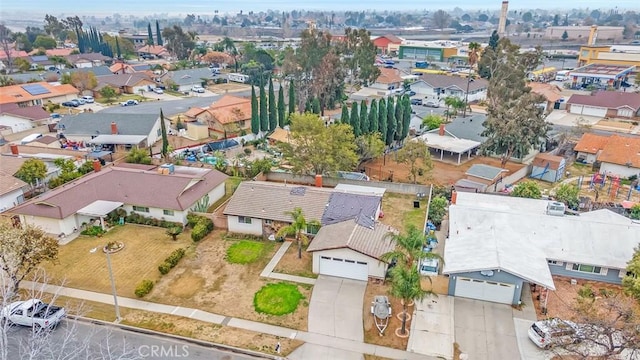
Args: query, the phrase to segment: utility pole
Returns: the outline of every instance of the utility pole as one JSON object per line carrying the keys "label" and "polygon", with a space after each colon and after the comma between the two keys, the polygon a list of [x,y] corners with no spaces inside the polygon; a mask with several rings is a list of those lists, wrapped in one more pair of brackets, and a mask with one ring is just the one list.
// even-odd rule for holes
{"label": "utility pole", "polygon": [[118,324],[121,320],[120,312],[118,304],[115,282],[112,269],[110,257],[110,251],[107,249],[106,253],[108,269],[109,273],[112,290],[113,295],[114,299],[115,308],[116,316],[116,321]]}

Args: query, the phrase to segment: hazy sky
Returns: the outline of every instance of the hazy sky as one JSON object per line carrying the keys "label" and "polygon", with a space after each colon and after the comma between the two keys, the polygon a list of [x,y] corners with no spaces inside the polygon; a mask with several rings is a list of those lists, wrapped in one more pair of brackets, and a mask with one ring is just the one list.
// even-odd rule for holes
{"label": "hazy sky", "polygon": [[[458,7],[465,9],[499,9],[501,5],[501,0],[355,0],[246,0],[237,1],[185,0],[118,0],[77,2],[73,1],[31,0],[26,2],[6,0],[0,0],[0,12],[14,12],[19,11],[39,13],[97,15],[119,13],[123,14],[132,13],[138,14],[171,13],[175,14],[198,13],[213,13],[214,9],[224,12],[244,10],[249,11],[260,11],[270,9],[290,10],[294,9],[353,10],[392,10],[451,9]],[[509,9],[537,8],[548,9],[588,8],[592,9],[601,8],[640,9],[640,0],[615,0],[611,1],[597,0],[571,0],[567,1],[547,0],[510,0]]]}

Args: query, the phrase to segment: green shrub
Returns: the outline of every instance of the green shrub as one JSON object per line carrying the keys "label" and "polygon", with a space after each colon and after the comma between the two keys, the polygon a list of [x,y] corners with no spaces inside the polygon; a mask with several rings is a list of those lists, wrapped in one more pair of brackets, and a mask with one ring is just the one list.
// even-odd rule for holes
{"label": "green shrub", "polygon": [[183,225],[182,223],[172,222],[153,218],[144,216],[134,212],[130,212],[132,213],[125,217],[125,221],[128,223],[145,225],[161,227],[165,228],[178,227],[182,227]]}
{"label": "green shrub", "polygon": [[158,269],[159,271],[162,275],[166,275],[171,269],[171,265],[165,262],[160,265],[159,265]]}
{"label": "green shrub", "polygon": [[135,295],[140,298],[145,296],[146,295],[153,289],[154,285],[153,281],[144,279],[137,286],[135,290]]}
{"label": "green shrub", "polygon": [[188,214],[187,217],[188,224],[193,228],[191,235],[193,241],[196,242],[201,240],[207,235],[214,229],[214,225],[211,219],[201,216],[193,214]]}
{"label": "green shrub", "polygon": [[82,235],[93,236],[98,236],[103,234],[104,232],[105,234],[105,230],[103,230],[101,226],[92,226],[86,229],[81,232]]}
{"label": "green shrub", "polygon": [[206,224],[202,223],[197,223],[194,227],[191,233],[191,237],[194,242],[197,242],[203,239],[208,233],[206,226]]}
{"label": "green shrub", "polygon": [[182,248],[181,248],[174,250],[170,255],[170,256],[165,259],[165,263],[169,264],[172,268],[176,266],[180,260],[185,254],[185,250]]}
{"label": "green shrub", "polygon": [[200,220],[204,219],[204,217],[192,213],[188,213],[187,216],[187,225],[192,228],[194,228],[197,223],[201,221]]}

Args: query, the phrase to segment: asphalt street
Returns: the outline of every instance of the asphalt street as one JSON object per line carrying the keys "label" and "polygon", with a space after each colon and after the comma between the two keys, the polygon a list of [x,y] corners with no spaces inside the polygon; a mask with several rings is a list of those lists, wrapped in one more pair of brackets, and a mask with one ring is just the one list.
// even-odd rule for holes
{"label": "asphalt street", "polygon": [[[156,336],[122,329],[116,326],[92,324],[82,321],[66,320],[52,331],[44,341],[31,342],[32,329],[13,325],[8,331],[8,343],[9,359],[51,359],[55,358],[109,360],[115,359],[122,360],[147,359],[161,360],[172,359],[245,360],[261,358],[219,350],[163,336]],[[28,357],[28,348],[33,350],[35,357]]]}

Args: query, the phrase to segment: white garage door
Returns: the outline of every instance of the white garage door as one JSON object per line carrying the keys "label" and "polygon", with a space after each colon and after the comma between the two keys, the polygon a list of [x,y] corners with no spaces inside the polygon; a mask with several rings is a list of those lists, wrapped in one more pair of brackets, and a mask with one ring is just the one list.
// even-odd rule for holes
{"label": "white garage door", "polygon": [[494,302],[508,304],[512,304],[515,289],[515,285],[511,284],[480,280],[468,278],[458,277],[455,286],[455,296],[465,297],[470,298]]}
{"label": "white garage door", "polygon": [[633,115],[633,110],[629,109],[619,109],[618,112],[618,116],[625,117],[632,117]]}
{"label": "white garage door", "polygon": [[367,281],[368,279],[368,264],[364,262],[341,258],[321,256],[319,266],[319,273],[321,274],[352,279]]}
{"label": "white garage door", "polygon": [[583,106],[579,105],[575,105],[573,103],[570,107],[570,113],[577,114],[582,114],[583,110]]}
{"label": "white garage door", "polygon": [[582,114],[585,115],[589,116],[604,117],[606,116],[607,109],[606,108],[590,106],[583,106],[583,110]]}

